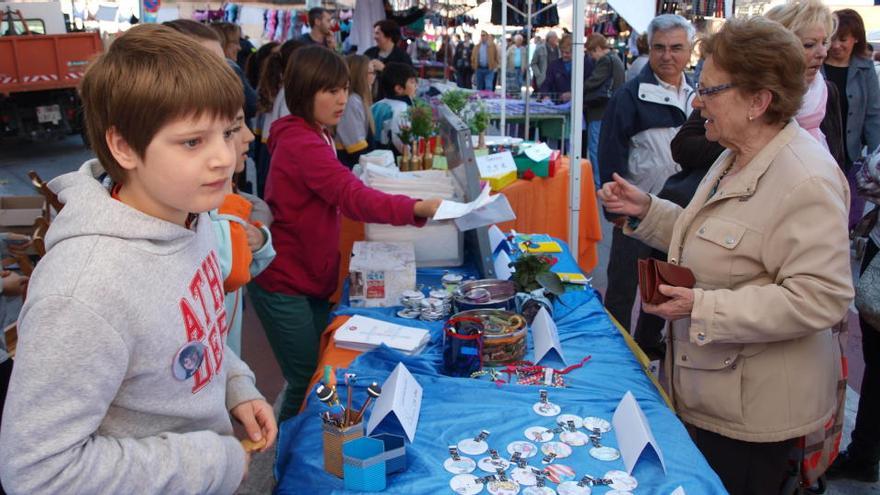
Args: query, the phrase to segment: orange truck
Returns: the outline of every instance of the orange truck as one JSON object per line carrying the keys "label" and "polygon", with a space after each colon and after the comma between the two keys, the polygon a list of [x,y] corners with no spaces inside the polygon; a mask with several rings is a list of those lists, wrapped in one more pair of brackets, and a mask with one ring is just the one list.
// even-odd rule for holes
{"label": "orange truck", "polygon": [[[0,135],[21,137],[37,141],[58,138],[82,131],[80,104],[76,88],[90,62],[104,49],[99,33],[92,32],[48,33],[46,28],[57,24],[55,16],[64,19],[60,9],[43,13],[29,14],[9,7],[0,16],[0,64]],[[51,19],[36,18],[32,15],[52,16]],[[50,6],[59,5],[55,2],[46,2]]]}

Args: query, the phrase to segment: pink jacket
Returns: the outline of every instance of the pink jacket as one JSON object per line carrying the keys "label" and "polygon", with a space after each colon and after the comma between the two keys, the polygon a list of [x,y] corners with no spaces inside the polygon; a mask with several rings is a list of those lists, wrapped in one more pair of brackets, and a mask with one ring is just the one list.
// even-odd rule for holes
{"label": "pink jacket", "polygon": [[268,145],[272,158],[266,186],[266,199],[274,218],[271,228],[273,243],[277,254],[273,263],[254,280],[264,290],[290,295],[302,295],[325,299],[335,291],[338,278],[339,264],[340,213],[356,221],[401,225],[423,225],[425,220],[414,216],[415,199],[400,195],[390,195],[367,187],[337,160],[331,138],[299,117],[288,116],[278,120],[272,125]]}

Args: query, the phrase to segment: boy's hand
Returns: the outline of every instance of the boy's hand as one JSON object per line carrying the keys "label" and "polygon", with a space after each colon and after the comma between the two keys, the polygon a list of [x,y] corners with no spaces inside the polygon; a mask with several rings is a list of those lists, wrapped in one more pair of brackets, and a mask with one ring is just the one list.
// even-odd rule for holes
{"label": "boy's hand", "polygon": [[438,198],[433,198],[433,199],[417,201],[414,206],[414,212],[415,216],[425,218],[432,218],[441,204],[442,200]]}
{"label": "boy's hand", "polygon": [[2,285],[3,289],[2,294],[5,296],[19,296],[23,294],[29,279],[27,276],[21,275],[15,272],[8,271],[4,271],[0,272],[0,277],[2,277]]}
{"label": "boy's hand", "polygon": [[236,406],[230,411],[233,417],[237,420],[244,426],[250,440],[254,442],[261,442],[265,437],[266,441],[262,448],[256,450],[263,453],[273,446],[278,430],[272,407],[264,400],[259,399],[244,402]]}
{"label": "boy's hand", "polygon": [[265,242],[265,235],[262,230],[250,224],[245,224],[244,227],[246,234],[249,248],[253,252],[255,252],[262,248]]}

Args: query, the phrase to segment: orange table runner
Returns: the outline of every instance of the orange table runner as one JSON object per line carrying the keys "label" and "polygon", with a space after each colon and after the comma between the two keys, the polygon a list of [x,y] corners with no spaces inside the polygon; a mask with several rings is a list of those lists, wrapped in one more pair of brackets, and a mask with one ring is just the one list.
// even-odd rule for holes
{"label": "orange table runner", "polygon": [[[514,221],[502,223],[497,226],[503,231],[516,230],[522,233],[544,233],[568,242],[569,235],[569,158],[563,157],[554,177],[532,179],[531,181],[519,180],[502,189],[517,217]],[[598,260],[597,244],[601,241],[601,230],[598,205],[593,184],[592,168],[588,160],[581,160],[581,206],[579,224],[577,263],[585,274],[589,273],[596,267]],[[336,293],[330,299],[339,302],[343,281],[347,276],[353,242],[365,239],[363,223],[343,218],[339,249],[341,254],[339,281]]]}

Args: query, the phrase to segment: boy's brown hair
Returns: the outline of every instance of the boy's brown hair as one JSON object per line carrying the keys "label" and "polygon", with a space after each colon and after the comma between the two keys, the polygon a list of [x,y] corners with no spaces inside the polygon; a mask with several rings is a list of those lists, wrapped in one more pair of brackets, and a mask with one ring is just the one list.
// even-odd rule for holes
{"label": "boy's brown hair", "polygon": [[166,21],[161,24],[185,35],[196,38],[205,40],[216,41],[222,45],[226,42],[217,31],[206,25],[190,19],[177,19],[170,21]]}
{"label": "boy's brown hair", "polygon": [[116,183],[123,184],[126,178],[124,170],[114,158],[106,142],[107,131],[114,128],[142,160],[147,148],[159,130],[171,121],[183,118],[199,118],[206,113],[215,118],[233,120],[244,104],[240,81],[227,63],[192,39],[168,27],[154,24],[136,25],[121,36],[88,68],[80,87],[86,131],[93,149],[105,170]]}
{"label": "boy's brown hair", "polygon": [[298,49],[293,54],[285,69],[284,78],[285,101],[291,114],[300,117],[313,126],[317,126],[314,116],[314,107],[315,95],[319,92],[349,87],[349,70],[347,65],[340,55],[322,46],[313,45]]}

